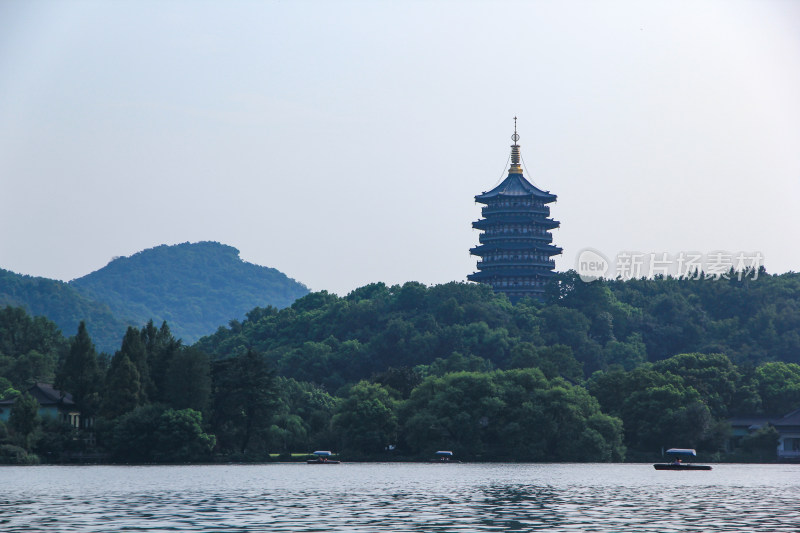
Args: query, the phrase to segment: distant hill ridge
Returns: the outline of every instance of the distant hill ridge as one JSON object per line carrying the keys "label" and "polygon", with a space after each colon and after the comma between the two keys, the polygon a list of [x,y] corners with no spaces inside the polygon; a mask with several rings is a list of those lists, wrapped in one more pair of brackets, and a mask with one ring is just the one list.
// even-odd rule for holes
{"label": "distant hill ridge", "polygon": [[309,292],[307,287],[273,268],[260,266],[240,260],[239,250],[231,246],[208,241],[173,245],[163,245],[141,251],[128,257],[117,257],[101,269],[67,283],[0,271],[0,305],[20,305],[33,314],[46,316],[58,324],[65,335],[74,335],[80,320],[85,320],[98,349],[110,352],[118,349],[127,324],[139,326],[152,319],[156,324],[166,320],[173,334],[188,344],[235,319],[241,319],[255,307],[286,307]]}

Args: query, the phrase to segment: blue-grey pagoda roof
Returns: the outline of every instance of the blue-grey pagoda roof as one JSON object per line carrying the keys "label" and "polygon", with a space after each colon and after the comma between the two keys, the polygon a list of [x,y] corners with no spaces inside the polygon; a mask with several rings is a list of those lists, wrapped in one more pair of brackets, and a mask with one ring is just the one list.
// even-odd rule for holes
{"label": "blue-grey pagoda roof", "polygon": [[556,195],[540,190],[532,184],[521,174],[509,174],[507,178],[497,186],[491,190],[475,196],[476,202],[486,203],[486,201],[502,196],[519,197],[532,196],[543,201],[545,203],[553,202],[557,199]]}

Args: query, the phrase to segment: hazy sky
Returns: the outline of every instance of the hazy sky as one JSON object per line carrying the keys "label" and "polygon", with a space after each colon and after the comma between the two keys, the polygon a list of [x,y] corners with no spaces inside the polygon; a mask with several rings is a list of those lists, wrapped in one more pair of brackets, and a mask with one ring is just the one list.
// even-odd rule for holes
{"label": "hazy sky", "polygon": [[528,179],[559,196],[551,214],[562,223],[553,240],[565,250],[557,259],[557,270],[573,269],[578,251],[589,246],[611,257],[619,252],[760,251],[770,272],[800,271],[800,0],[624,2],[269,1],[49,2],[0,0],[0,268],[68,281],[103,267],[110,259],[162,244],[214,240],[237,247],[246,261],[279,269],[312,288],[344,293],[372,281],[437,283],[464,279],[476,266],[468,251],[479,240],[470,223],[481,215],[473,196],[493,187],[504,174],[515,115]]}

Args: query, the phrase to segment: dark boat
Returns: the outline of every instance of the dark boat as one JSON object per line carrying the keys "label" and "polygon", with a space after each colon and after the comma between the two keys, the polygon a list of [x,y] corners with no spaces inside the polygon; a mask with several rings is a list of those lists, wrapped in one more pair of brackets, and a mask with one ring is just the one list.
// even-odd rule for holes
{"label": "dark boat", "polygon": [[693,449],[688,449],[670,448],[665,453],[675,457],[675,459],[670,463],[658,463],[653,465],[656,470],[711,470],[712,466],[688,463],[684,463],[681,458],[684,457],[692,457],[696,456],[696,451]]}
{"label": "dark boat", "polygon": [[329,451],[316,451],[312,453],[317,456],[315,459],[311,459],[307,460],[307,464],[340,464],[341,461],[329,459],[333,454]]}
{"label": "dark boat", "polygon": [[668,463],[662,464],[654,464],[654,468],[657,470],[711,470],[713,467],[706,465],[700,465],[685,463],[676,464]]}

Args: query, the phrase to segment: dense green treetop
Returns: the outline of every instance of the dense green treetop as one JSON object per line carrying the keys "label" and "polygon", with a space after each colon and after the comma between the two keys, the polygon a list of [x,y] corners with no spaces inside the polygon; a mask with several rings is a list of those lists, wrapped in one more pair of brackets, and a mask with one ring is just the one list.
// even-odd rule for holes
{"label": "dense green treetop", "polygon": [[621,460],[625,454],[622,442],[622,425],[620,420],[602,413],[598,404],[582,387],[572,385],[560,378],[549,380],[536,368],[485,373],[460,372],[427,379],[413,391],[410,398],[403,408],[404,434],[409,449],[418,452],[428,449],[458,450],[460,456],[477,458],[508,459],[535,461],[600,461]]}
{"label": "dense green treetop", "polygon": [[683,279],[667,278],[601,282],[607,284],[618,300],[640,311],[641,319],[632,323],[642,335],[651,362],[684,352],[725,353],[733,362],[757,364],[763,361],[777,361],[800,363],[800,274],[792,272],[778,275],[768,275],[762,270],[754,280],[751,276],[743,276],[741,280],[734,274],[728,279]]}
{"label": "dense green treetop", "polygon": [[31,447],[31,437],[36,429],[39,422],[39,417],[38,412],[39,404],[30,393],[24,392],[18,397],[11,410],[8,422],[9,427],[15,432],[17,440],[16,444],[27,450]]}
{"label": "dense green treetop", "polygon": [[332,431],[330,422],[341,399],[333,396],[319,387],[309,382],[300,382],[290,378],[278,377],[276,381],[278,397],[278,403],[274,407],[267,441],[272,448],[282,451],[322,449],[336,449],[338,443]]}
{"label": "dense green treetop", "polygon": [[383,385],[362,381],[349,388],[331,421],[332,430],[340,436],[337,448],[353,452],[378,453],[397,441],[398,418],[397,413],[397,400]]}
{"label": "dense green treetop", "polygon": [[[9,392],[24,390],[36,382],[52,382],[59,359],[64,356],[68,348],[68,342],[54,323],[43,317],[30,317],[23,308],[6,306],[0,309],[0,395],[6,395],[6,389],[13,387]],[[4,377],[7,384],[1,383]]]}
{"label": "dense green treetop", "polygon": [[786,413],[800,407],[800,365],[780,362],[770,362],[755,368],[754,379],[758,393],[762,401],[762,411],[773,413]]}
{"label": "dense green treetop", "polygon": [[200,461],[208,461],[216,441],[213,435],[205,434],[202,424],[202,417],[200,413],[191,409],[176,410],[157,404],[149,404],[138,408],[120,417],[117,422],[109,439],[108,447],[112,457],[129,462],[157,462],[162,463]]}

